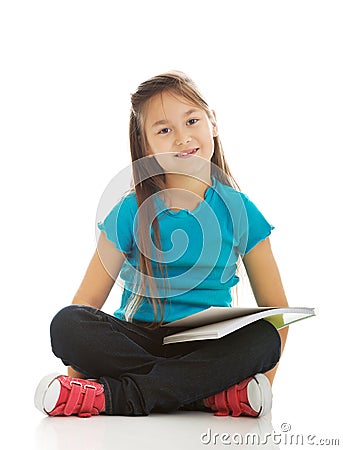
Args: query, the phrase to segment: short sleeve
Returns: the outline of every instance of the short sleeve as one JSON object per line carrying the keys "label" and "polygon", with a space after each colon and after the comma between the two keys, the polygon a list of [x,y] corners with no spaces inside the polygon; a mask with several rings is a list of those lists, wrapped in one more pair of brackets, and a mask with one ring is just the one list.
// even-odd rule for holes
{"label": "short sleeve", "polygon": [[242,255],[246,254],[261,241],[267,238],[275,227],[269,223],[254,203],[245,195],[241,193],[244,207],[241,214],[239,225],[239,236],[238,253]]}
{"label": "short sleeve", "polygon": [[133,220],[132,207],[130,207],[131,202],[129,201],[128,197],[124,197],[115,205],[103,221],[97,222],[98,229],[106,234],[107,239],[112,242],[117,249],[125,253],[129,253],[132,249],[133,235],[132,231],[133,229]]}

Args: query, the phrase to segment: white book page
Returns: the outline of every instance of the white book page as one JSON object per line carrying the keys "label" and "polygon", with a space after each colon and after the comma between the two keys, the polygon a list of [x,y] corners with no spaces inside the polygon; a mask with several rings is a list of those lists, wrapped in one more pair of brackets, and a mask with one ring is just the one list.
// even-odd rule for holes
{"label": "white book page", "polygon": [[313,308],[275,308],[271,309],[267,308],[262,308],[256,313],[240,317],[236,317],[226,320],[190,329],[168,336],[164,340],[164,344],[179,342],[190,340],[194,340],[217,339],[235,331],[253,322],[264,318],[269,321],[278,329],[282,328],[300,320],[313,316],[315,313]]}

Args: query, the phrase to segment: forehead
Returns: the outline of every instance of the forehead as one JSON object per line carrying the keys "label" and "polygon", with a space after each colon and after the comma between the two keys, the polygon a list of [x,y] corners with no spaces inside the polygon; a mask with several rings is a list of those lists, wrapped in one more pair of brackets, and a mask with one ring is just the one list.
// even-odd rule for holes
{"label": "forehead", "polygon": [[145,123],[147,127],[151,127],[155,123],[161,121],[171,121],[185,115],[191,110],[198,110],[204,112],[202,108],[194,102],[192,102],[184,97],[176,93],[165,91],[153,96],[147,103],[144,109]]}

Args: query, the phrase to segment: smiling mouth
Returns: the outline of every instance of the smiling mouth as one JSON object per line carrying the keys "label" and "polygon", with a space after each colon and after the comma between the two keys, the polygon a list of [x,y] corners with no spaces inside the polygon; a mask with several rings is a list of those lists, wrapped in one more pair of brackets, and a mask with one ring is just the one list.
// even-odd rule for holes
{"label": "smiling mouth", "polygon": [[182,152],[177,153],[175,156],[176,157],[183,158],[188,157],[195,154],[199,149],[200,148],[192,148],[194,149],[189,149]]}

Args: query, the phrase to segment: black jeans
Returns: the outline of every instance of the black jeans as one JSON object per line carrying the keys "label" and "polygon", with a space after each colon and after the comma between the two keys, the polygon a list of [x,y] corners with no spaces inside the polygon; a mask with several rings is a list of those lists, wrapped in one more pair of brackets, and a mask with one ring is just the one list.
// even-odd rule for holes
{"label": "black jeans", "polygon": [[200,400],[220,392],[254,374],[266,372],[276,365],[280,357],[281,342],[278,331],[268,321],[260,320],[220,339],[161,345],[165,336],[176,332],[175,328],[165,327],[152,330],[137,324],[125,322],[92,307],[76,305],[70,305],[60,311],[53,319],[51,325],[51,340],[53,353],[65,363],[89,378],[98,378],[105,388],[106,404],[106,414],[115,415],[147,415],[151,412],[170,412],[179,409],[198,409],[193,406],[203,404]]}

